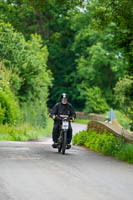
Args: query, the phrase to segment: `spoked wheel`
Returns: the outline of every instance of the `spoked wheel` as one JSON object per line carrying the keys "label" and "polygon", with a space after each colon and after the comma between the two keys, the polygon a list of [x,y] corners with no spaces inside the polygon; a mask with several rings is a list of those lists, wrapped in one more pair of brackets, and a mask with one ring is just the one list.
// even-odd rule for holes
{"label": "spoked wheel", "polygon": [[65,153],[67,142],[67,132],[65,131],[64,130],[63,137],[62,150],[62,154],[66,154]]}

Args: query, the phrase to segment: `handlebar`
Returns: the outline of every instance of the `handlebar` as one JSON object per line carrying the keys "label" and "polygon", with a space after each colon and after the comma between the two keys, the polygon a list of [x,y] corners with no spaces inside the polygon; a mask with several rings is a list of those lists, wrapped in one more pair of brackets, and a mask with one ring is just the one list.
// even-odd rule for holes
{"label": "handlebar", "polygon": [[72,117],[70,117],[67,115],[59,115],[61,116],[56,115],[56,119],[59,120],[65,120],[73,122],[72,121]]}

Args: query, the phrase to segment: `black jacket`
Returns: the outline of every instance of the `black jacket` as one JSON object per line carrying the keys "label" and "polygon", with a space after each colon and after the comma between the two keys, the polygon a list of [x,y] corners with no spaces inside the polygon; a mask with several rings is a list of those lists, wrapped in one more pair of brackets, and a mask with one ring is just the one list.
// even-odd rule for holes
{"label": "black jacket", "polygon": [[53,108],[51,111],[50,116],[51,117],[54,115],[58,115],[56,116],[63,115],[69,115],[67,116],[76,118],[76,114],[71,104],[69,103],[63,104],[60,102],[61,103],[57,103]]}

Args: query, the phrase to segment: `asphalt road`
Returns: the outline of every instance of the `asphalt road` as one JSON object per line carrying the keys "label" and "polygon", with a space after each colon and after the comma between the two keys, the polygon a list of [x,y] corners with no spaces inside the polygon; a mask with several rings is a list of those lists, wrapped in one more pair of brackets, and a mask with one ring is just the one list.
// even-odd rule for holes
{"label": "asphalt road", "polygon": [[[0,200],[70,200],[133,200],[133,166],[123,162],[115,160],[114,158],[103,156],[82,147],[73,147],[64,155],[57,153],[57,150],[51,147],[51,138],[47,138],[38,142],[0,142]],[[75,133],[79,129],[84,129],[85,127],[81,125],[75,124],[73,126]]]}

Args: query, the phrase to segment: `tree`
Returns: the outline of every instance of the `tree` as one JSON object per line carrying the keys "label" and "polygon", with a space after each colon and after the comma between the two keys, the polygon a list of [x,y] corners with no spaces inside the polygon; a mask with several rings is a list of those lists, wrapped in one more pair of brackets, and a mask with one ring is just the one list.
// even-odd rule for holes
{"label": "tree", "polygon": [[6,124],[6,123],[15,125],[15,124],[20,122],[22,119],[20,109],[17,98],[15,96],[11,90],[9,83],[10,78],[11,74],[11,71],[7,70],[3,64],[4,63],[0,62],[0,124]]}
{"label": "tree", "polygon": [[19,31],[26,35],[27,40],[28,38],[29,40],[30,34],[36,33],[41,34],[42,38],[45,39],[50,39],[50,37],[56,29],[56,33],[57,31],[58,30],[56,24],[59,19],[67,15],[68,11],[73,9],[77,6],[83,6],[83,4],[84,0],[71,0],[73,1],[65,0],[37,0],[39,1],[33,0],[20,0],[22,1],[16,0],[11,0],[13,1],[8,0],[6,1],[2,0],[0,4],[1,8],[1,16],[4,20],[5,22],[9,22]]}
{"label": "tree", "polygon": [[109,107],[105,99],[104,99],[101,91],[100,88],[96,87],[91,87],[93,88],[86,88],[85,93],[86,96],[85,97],[86,100],[85,105],[85,112],[90,113],[104,113],[109,110]]}
{"label": "tree", "polygon": [[133,73],[133,69],[132,65],[133,61],[133,21],[132,2],[132,0],[102,0],[104,1],[96,0],[92,0],[90,4],[90,1],[88,4],[88,8],[90,11],[92,15],[93,20],[92,22],[92,26],[99,30],[99,29],[102,30],[106,27],[111,23],[115,23],[117,28],[115,31],[115,42],[118,46],[119,47],[124,49],[125,56],[128,58],[129,65],[128,66],[129,75]]}
{"label": "tree", "polygon": [[[118,48],[123,49],[123,56],[128,62],[126,66],[126,71],[125,73],[132,77],[125,78],[117,83],[115,91],[118,89],[118,93],[120,95],[120,99],[118,95],[117,94],[117,99],[123,101],[119,103],[123,105],[124,105],[125,109],[129,107],[127,103],[123,104],[124,97],[124,93],[121,93],[120,90],[123,91],[123,87],[124,87],[124,89],[128,82],[129,83],[132,78],[133,72],[133,15],[132,4],[132,0],[102,0],[104,1],[96,0],[92,0],[91,3],[88,3],[88,8],[90,11],[92,15],[93,20],[91,24],[92,27],[95,27],[96,30],[103,30],[110,24],[114,23],[116,27],[113,31],[113,33],[111,30],[110,34],[114,34],[115,35],[114,40]],[[130,99],[130,97],[132,93],[132,89],[133,88],[129,87],[126,99]],[[124,81],[125,79],[125,83],[124,85]]]}
{"label": "tree", "polygon": [[120,108],[125,114],[127,116],[132,120],[133,120],[133,89],[132,91],[133,87],[133,76],[127,76],[122,79],[120,79],[117,83],[115,89],[114,87],[115,92],[115,96],[116,100],[119,105]]}
{"label": "tree", "polygon": [[[27,0],[19,1],[14,0],[12,4],[10,1],[3,2],[2,4],[6,22],[11,22],[16,29],[24,34],[26,39],[30,39],[30,34],[36,32],[42,36],[44,45],[47,45],[49,53],[48,62],[48,67],[52,72],[54,77],[53,86],[50,93],[50,97],[49,106],[53,106],[53,105],[57,100],[62,92],[66,91],[71,98],[71,102],[78,107],[79,103],[77,101],[77,97],[80,93],[75,90],[75,81],[76,65],[74,61],[75,59],[75,55],[71,49],[74,37],[74,31],[70,27],[70,19],[74,9],[76,13],[79,6],[83,6],[82,4],[83,0],[75,0],[71,1],[65,0],[61,1],[57,0],[53,1],[48,0],[42,1],[31,1]],[[8,15],[5,14],[8,13]]]}
{"label": "tree", "polygon": [[[118,48],[118,47],[115,43],[115,35],[114,33],[116,26],[114,23],[109,24],[104,30],[98,30],[92,29],[91,24],[90,26],[91,20],[89,17],[89,14],[87,11],[86,16],[86,22],[88,17],[89,18],[87,26],[85,23],[80,25],[80,29],[78,30],[79,25],[77,27],[77,32],[75,35],[75,40],[73,44],[73,50],[75,53],[77,57],[76,61],[77,63],[77,75],[80,82],[78,85],[78,89],[80,90],[80,94],[84,93],[85,88],[90,88],[94,86],[96,86],[100,88],[102,92],[102,94],[111,107],[114,106],[113,95],[113,87],[114,89],[116,83],[119,79],[119,77],[123,77],[127,67],[128,63],[124,56],[124,53],[122,48]],[[74,29],[76,29],[76,21],[75,24],[72,20]],[[84,96],[83,94],[82,99]],[[84,18],[85,20],[85,15]],[[79,23],[79,19],[78,22]]]}
{"label": "tree", "polygon": [[16,32],[10,24],[0,23],[0,57],[5,65],[6,68],[12,71],[9,82],[12,90],[19,100],[21,107],[25,103],[33,106],[36,111],[36,117],[42,116],[43,120],[41,120],[41,125],[45,124],[46,120],[47,112],[46,106],[48,95],[48,89],[51,84],[51,72],[47,68],[46,64],[48,55],[47,47],[42,45],[42,41],[40,36],[36,35],[32,35],[31,40],[25,41],[24,36],[20,33]]}
{"label": "tree", "polygon": [[17,96],[22,100],[27,101],[27,99],[42,98],[42,97],[46,99],[48,91],[48,87],[50,84],[50,71],[48,70],[46,65],[47,59],[48,54],[46,46],[43,46],[42,43],[40,36],[36,35],[32,35],[32,39],[26,42],[22,34],[17,32],[13,29],[11,25],[2,23],[0,25],[0,41],[1,39],[0,48],[0,56],[4,63],[7,68],[11,68],[12,70],[12,79],[10,80],[12,84],[12,88]]}
{"label": "tree", "polygon": [[[6,1],[2,0],[0,3],[1,10],[0,15],[1,20],[12,23],[15,28],[25,36],[26,40],[30,40],[31,33],[37,33],[41,35],[43,40],[43,45],[47,45],[49,54],[48,59],[48,68],[52,71],[54,79],[53,82],[53,87],[50,91],[49,104],[50,108],[59,98],[61,92],[67,92],[70,97],[70,100],[75,107],[82,110],[85,104],[85,99],[83,93],[85,87],[89,88],[95,86],[100,88],[103,96],[111,106],[114,106],[113,95],[113,88],[120,77],[123,77],[125,73],[131,74],[132,69],[132,21],[132,0],[102,0],[104,1],[96,0],[87,1],[79,0],[75,0],[71,1],[67,0],[37,0],[39,1],[31,0],[24,0],[20,1],[18,0]],[[18,82],[18,86],[22,84]],[[18,78],[15,73],[15,78]]]}

